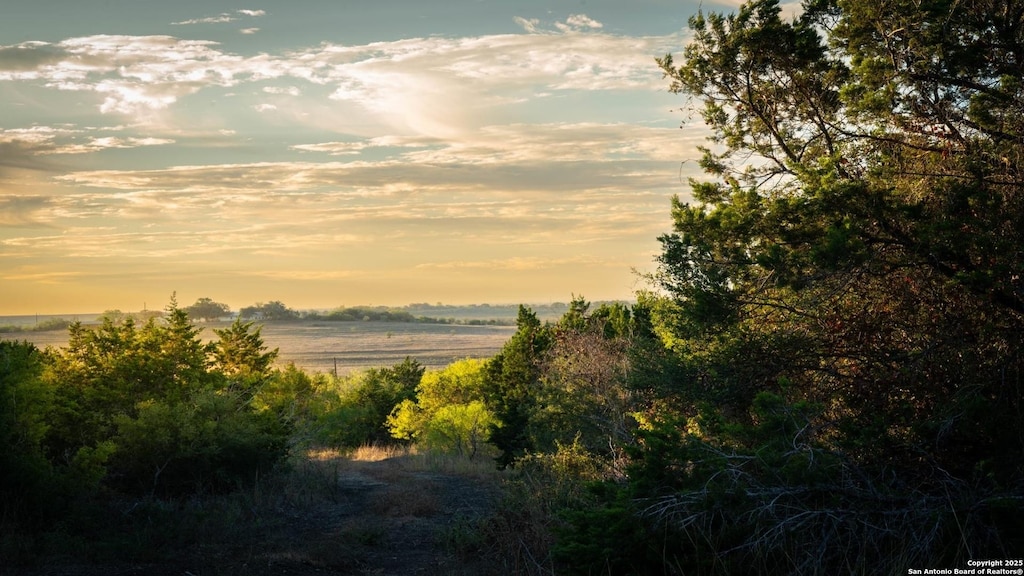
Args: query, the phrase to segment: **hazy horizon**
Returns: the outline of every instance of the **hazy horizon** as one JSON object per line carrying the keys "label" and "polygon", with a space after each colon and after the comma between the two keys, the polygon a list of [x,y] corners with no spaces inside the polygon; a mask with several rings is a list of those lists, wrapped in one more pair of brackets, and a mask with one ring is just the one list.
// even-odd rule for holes
{"label": "hazy horizon", "polygon": [[[401,304],[392,304],[357,302],[330,305],[298,306],[277,298],[272,298],[239,304],[212,298],[216,302],[227,304],[231,315],[237,314],[245,307],[279,300],[292,310],[300,313],[317,312],[329,312],[347,308],[367,306],[372,307],[382,306],[396,310],[407,310],[425,306],[438,307],[472,308],[479,310],[489,307],[498,308],[512,308],[522,305],[540,310],[555,307],[567,307],[572,297],[557,300],[535,301],[483,302],[446,302],[442,301],[430,302],[420,300]],[[136,314],[144,312],[159,312],[167,310],[170,298],[161,305],[155,306],[148,302],[142,302],[143,307],[115,306],[102,310],[50,312],[46,313],[20,313],[8,314],[0,310],[0,326],[5,319],[21,318],[55,318],[79,316],[97,317],[109,312],[119,312],[125,314]],[[625,302],[634,302],[637,298],[622,298],[596,299],[586,298],[592,305],[604,302],[620,301]],[[195,303],[198,297],[187,301],[177,300],[178,306],[185,307]],[[582,293],[574,296],[587,296]]]}
{"label": "hazy horizon", "polygon": [[[6,6],[0,33],[0,314],[39,314],[165,306],[174,291],[186,306],[200,296],[235,304],[280,300],[294,308],[324,308],[350,303],[402,306],[410,302],[558,302],[580,293],[593,300],[630,299],[642,283],[636,273],[652,272],[660,235],[670,230],[670,198],[688,192],[686,177],[699,175],[696,161],[706,130],[681,97],[671,94],[654,59],[685,46],[687,20],[702,3],[646,0],[626,5],[610,0],[566,3],[474,1],[426,3],[403,0],[350,6],[319,0],[297,5],[276,0],[156,3],[118,0],[102,4],[41,1]],[[703,3],[705,9],[730,9],[736,2]]]}

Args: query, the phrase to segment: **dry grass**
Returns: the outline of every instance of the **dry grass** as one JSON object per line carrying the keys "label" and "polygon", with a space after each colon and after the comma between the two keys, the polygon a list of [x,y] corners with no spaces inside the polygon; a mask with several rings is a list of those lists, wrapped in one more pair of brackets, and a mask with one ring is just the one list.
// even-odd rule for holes
{"label": "dry grass", "polygon": [[407,457],[418,454],[415,448],[395,445],[386,445],[373,444],[369,445],[364,445],[347,454],[347,459],[357,462],[378,462],[395,458]]}

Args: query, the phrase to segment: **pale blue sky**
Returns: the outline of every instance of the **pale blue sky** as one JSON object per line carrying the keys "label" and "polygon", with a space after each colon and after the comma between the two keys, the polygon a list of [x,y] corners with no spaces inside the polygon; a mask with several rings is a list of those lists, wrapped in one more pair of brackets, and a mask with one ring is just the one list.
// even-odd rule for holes
{"label": "pale blue sky", "polygon": [[[441,301],[448,303],[565,301],[579,293],[591,299],[629,298],[642,284],[635,271],[651,271],[658,250],[657,236],[669,229],[669,198],[687,188],[680,182],[680,162],[694,159],[705,133],[694,119],[681,131],[685,101],[669,92],[653,59],[685,44],[686,20],[697,9],[694,2],[575,0],[566,2],[459,0],[446,2],[64,0],[5,1],[0,20],[0,314],[89,312],[165,303],[174,291],[182,303],[208,296],[236,308],[275,299],[297,308]],[[682,177],[695,174],[693,162],[684,165]],[[705,2],[703,9],[730,9]]]}

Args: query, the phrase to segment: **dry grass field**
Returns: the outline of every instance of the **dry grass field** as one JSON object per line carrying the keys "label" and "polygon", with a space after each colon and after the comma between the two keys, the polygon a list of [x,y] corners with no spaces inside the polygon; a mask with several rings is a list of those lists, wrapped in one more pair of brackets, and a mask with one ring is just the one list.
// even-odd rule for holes
{"label": "dry grass field", "polygon": [[491,357],[496,354],[515,331],[514,326],[482,326],[373,322],[323,322],[317,323],[269,324],[264,326],[262,333],[267,346],[280,349],[279,361],[292,362],[308,372],[334,372],[336,363],[339,376],[369,367],[392,366],[409,356],[429,368],[443,367],[458,359]]}

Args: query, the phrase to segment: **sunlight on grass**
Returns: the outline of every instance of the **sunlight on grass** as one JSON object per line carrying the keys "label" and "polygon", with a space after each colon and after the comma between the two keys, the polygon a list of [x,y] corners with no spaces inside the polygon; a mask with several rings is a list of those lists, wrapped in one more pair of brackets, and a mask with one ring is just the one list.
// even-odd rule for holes
{"label": "sunlight on grass", "polygon": [[[344,470],[346,464],[356,466],[365,463],[378,463],[387,462],[397,472],[417,472],[453,475],[478,479],[498,478],[505,474],[498,470],[490,453],[481,453],[472,458],[462,455],[420,450],[413,446],[386,445],[372,444],[347,451],[331,448],[320,447],[307,450],[304,459],[311,463],[323,463],[330,462]],[[374,474],[379,475],[385,473],[385,469],[377,469]]]}
{"label": "sunlight on grass", "polygon": [[417,454],[416,448],[393,445],[374,445],[365,445],[358,448],[351,452],[348,456],[349,460],[364,462],[377,462],[394,458],[412,456]]}

